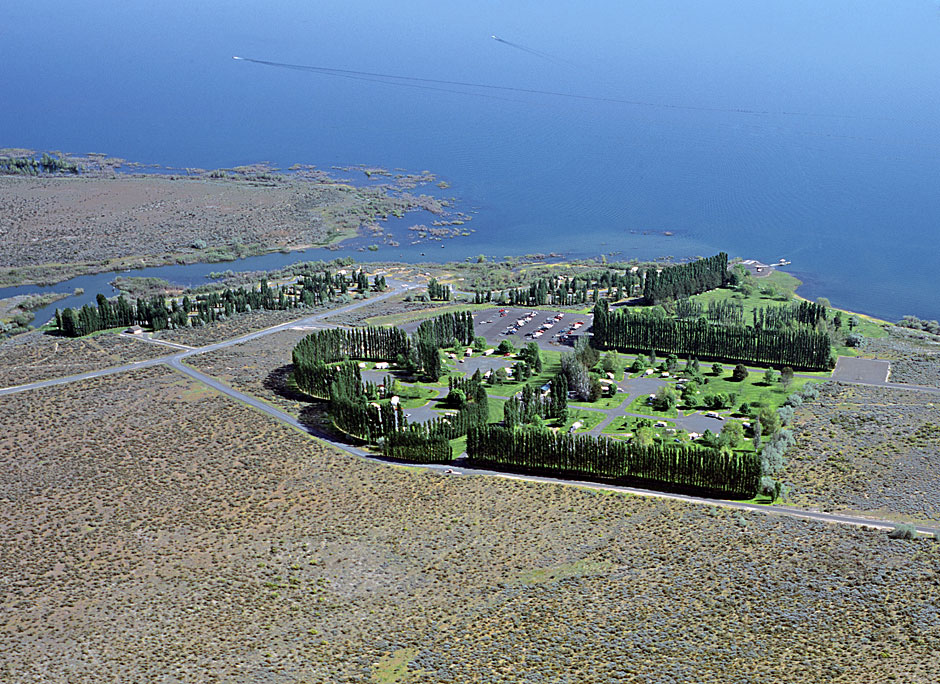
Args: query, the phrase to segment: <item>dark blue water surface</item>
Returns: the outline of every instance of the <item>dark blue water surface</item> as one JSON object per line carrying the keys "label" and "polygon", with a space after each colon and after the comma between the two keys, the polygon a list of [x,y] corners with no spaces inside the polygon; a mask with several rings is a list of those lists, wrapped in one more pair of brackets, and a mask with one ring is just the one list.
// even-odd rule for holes
{"label": "dark blue water surface", "polygon": [[[167,166],[214,168],[267,160],[279,166],[365,164],[431,171],[448,181],[466,209],[476,206],[473,235],[433,246],[390,248],[359,255],[356,244],[346,250],[359,258],[448,259],[555,251],[578,257],[618,252],[624,257],[692,256],[724,251],[771,262],[785,256],[807,281],[800,294],[828,297],[837,305],[893,319],[907,313],[940,318],[934,265],[940,255],[935,236],[940,220],[940,141],[934,127],[940,107],[940,9],[928,0],[733,0],[565,3],[553,2],[405,2],[152,2],[117,0],[82,3],[36,0],[8,4],[0,30],[0,145],[98,153]],[[508,91],[458,94],[285,70],[232,60],[232,56],[588,95],[643,103],[602,102]],[[142,271],[190,283],[229,264]],[[255,268],[301,258],[333,258],[329,253],[267,257],[231,268]],[[549,55],[550,59],[490,39],[491,33]],[[67,283],[98,292],[107,277]]]}

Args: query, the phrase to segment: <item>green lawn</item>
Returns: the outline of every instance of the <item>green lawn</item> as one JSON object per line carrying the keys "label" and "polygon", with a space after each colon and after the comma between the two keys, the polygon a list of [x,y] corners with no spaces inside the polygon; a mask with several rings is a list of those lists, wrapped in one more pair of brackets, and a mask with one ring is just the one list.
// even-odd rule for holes
{"label": "green lawn", "polygon": [[[742,303],[744,307],[745,322],[749,324],[752,320],[752,311],[757,308],[780,305],[791,299],[771,298],[758,292],[749,296],[745,296],[733,290],[721,288],[690,297],[694,301],[699,302],[707,308],[709,302],[731,300]],[[891,325],[890,322],[842,309],[832,308],[830,312],[830,319],[838,312],[842,313],[843,330],[848,332],[848,320],[854,316],[860,321],[854,331],[865,337],[879,338],[888,336],[888,332],[884,329],[884,325]],[[781,293],[793,293],[802,282],[791,275],[781,271],[776,271],[770,276],[754,279],[759,289],[770,283]],[[837,355],[850,356],[858,356],[857,349],[840,345],[834,347]],[[796,300],[804,299],[795,294],[792,299]]]}
{"label": "green lawn", "polygon": [[795,377],[789,386],[785,387],[778,382],[768,386],[763,383],[763,371],[750,371],[746,380],[739,382],[731,381],[731,373],[724,373],[719,377],[713,376],[709,373],[704,375],[709,383],[702,386],[701,395],[721,393],[729,394],[734,392],[738,395],[735,405],[736,409],[743,401],[752,404],[762,402],[774,408],[782,406],[789,395],[800,390],[804,385],[810,382],[817,383],[826,380],[830,374],[826,373],[813,374],[812,378]]}
{"label": "green lawn", "polygon": [[[488,393],[508,397],[522,390],[525,385],[531,385],[539,387],[551,381],[560,371],[560,352],[552,351],[540,351],[543,365],[543,371],[523,381],[513,381],[493,385],[485,384]],[[513,357],[512,362],[517,362]]]}
{"label": "green lawn", "polygon": [[430,387],[426,387],[419,384],[413,385],[408,385],[403,383],[399,383],[399,397],[403,408],[408,409],[413,409],[424,405],[438,394],[436,390]]}
{"label": "green lawn", "polygon": [[[628,432],[635,432],[637,428],[638,424],[641,420],[652,420],[656,422],[662,421],[667,423],[668,427],[674,427],[674,421],[662,418],[651,417],[648,419],[639,418],[634,416],[620,416],[616,418],[607,426],[602,430],[602,434],[605,434],[614,436],[619,434],[622,435]],[[654,430],[665,430],[665,428],[654,428]]]}
{"label": "green lawn", "polygon": [[624,401],[627,395],[622,393],[618,393],[612,397],[604,397],[595,402],[569,402],[569,407],[579,407],[605,409],[611,409],[619,407]]}
{"label": "green lawn", "polygon": [[[752,320],[752,312],[757,308],[765,308],[769,306],[779,306],[793,299],[795,290],[802,283],[798,279],[791,275],[782,271],[776,271],[770,275],[754,279],[758,289],[753,295],[747,296],[732,289],[720,288],[693,296],[689,299],[700,303],[707,309],[709,302],[730,300],[741,303],[744,308],[745,323],[750,324]],[[786,293],[786,298],[775,298],[761,294],[760,289],[769,285],[775,287],[779,293]]]}
{"label": "green lawn", "polygon": [[[575,408],[568,411],[568,419],[561,427],[562,431],[567,432],[575,422],[582,421],[582,427],[577,429],[575,433],[581,433],[589,431],[607,417],[606,414],[596,411],[586,411]],[[555,421],[551,421],[548,425],[555,426]]]}

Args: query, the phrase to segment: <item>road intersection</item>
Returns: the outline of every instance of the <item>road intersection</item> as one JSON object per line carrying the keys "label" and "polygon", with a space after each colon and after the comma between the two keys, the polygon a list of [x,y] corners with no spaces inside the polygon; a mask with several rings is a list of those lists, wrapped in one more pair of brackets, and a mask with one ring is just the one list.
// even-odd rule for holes
{"label": "road intersection", "polygon": [[[298,327],[339,327],[324,321],[329,317],[344,313],[402,294],[420,286],[413,283],[389,280],[389,290],[379,295],[300,319],[199,348],[186,348],[170,355],[79,374],[0,389],[1,396],[61,385],[155,366],[166,365],[228,396],[268,415],[285,424],[323,440],[344,451],[358,457],[395,466],[400,465],[357,447],[338,441],[335,437],[301,421],[261,399],[247,395],[184,363],[186,358],[225,348]],[[444,473],[453,473],[457,467],[469,474],[535,482],[546,482],[648,497],[663,498],[701,504],[830,523],[892,530],[898,523],[881,519],[837,514],[772,504],[763,505],[692,496],[596,482],[517,474],[473,468],[459,462],[454,465],[421,465],[423,469]],[[917,525],[917,530],[922,534],[936,534],[938,529]],[[940,394],[940,389],[901,386],[897,389],[927,390]],[[897,383],[864,383],[860,383],[896,388]],[[631,394],[623,402],[632,401]]]}

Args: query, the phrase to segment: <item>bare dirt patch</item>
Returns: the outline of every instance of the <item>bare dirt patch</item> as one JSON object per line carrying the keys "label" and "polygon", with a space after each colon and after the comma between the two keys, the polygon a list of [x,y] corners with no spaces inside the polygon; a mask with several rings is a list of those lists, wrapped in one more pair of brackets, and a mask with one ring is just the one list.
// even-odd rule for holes
{"label": "bare dirt patch", "polygon": [[407,318],[411,313],[418,315],[424,313],[429,317],[435,315],[438,309],[455,306],[455,302],[436,302],[404,301],[406,294],[392,299],[380,301],[352,311],[329,317],[329,322],[342,325],[392,325],[397,317]]}
{"label": "bare dirt patch", "polygon": [[892,542],[882,533],[716,510],[709,507],[604,494],[576,488],[469,476],[453,477],[368,463],[342,454],[169,370],[157,368],[0,398],[0,603],[0,674],[11,681],[99,681],[362,682],[374,681],[467,682],[569,681],[928,682],[940,677],[935,647],[940,635],[938,545],[932,541]]}
{"label": "bare dirt patch", "polygon": [[289,379],[293,370],[292,353],[294,346],[311,330],[288,330],[243,343],[187,358],[186,362],[201,371],[222,381],[241,392],[265,399],[294,416],[311,406],[300,396],[289,391]]}

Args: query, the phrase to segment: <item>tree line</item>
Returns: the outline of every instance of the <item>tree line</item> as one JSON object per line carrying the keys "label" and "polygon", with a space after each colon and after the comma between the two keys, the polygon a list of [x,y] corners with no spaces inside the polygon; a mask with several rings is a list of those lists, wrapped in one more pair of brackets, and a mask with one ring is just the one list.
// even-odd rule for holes
{"label": "tree line", "polygon": [[752,314],[753,327],[760,328],[778,329],[802,325],[814,328],[822,321],[827,320],[827,307],[818,303],[806,301],[802,301],[788,305],[755,308]]}
{"label": "tree line", "polygon": [[[56,328],[67,337],[79,337],[101,330],[138,324],[156,331],[208,324],[220,320],[225,320],[236,314],[259,310],[283,310],[321,305],[347,293],[352,285],[369,290],[369,285],[364,272],[359,271],[349,275],[327,272],[303,275],[297,283],[272,287],[263,279],[257,288],[238,287],[167,300],[164,295],[155,295],[149,298],[139,298],[133,303],[122,295],[111,301],[101,293],[96,296],[96,306],[85,304],[80,309],[67,308],[55,311]],[[377,276],[372,289],[380,290],[386,287],[384,281]]]}
{"label": "tree line", "polygon": [[587,477],[650,486],[682,489],[734,498],[752,498],[760,486],[761,468],[757,454],[688,446],[642,445],[587,435],[564,434],[537,427],[521,427],[514,429],[492,425],[482,425],[468,432],[468,456],[473,465],[498,468],[511,468],[562,476]]}
{"label": "tree line", "polygon": [[666,267],[660,270],[650,269],[646,271],[643,287],[643,296],[646,304],[658,304],[664,301],[682,299],[723,286],[728,280],[728,254],[721,252],[714,256],[697,260],[689,263]]}
{"label": "tree line", "polygon": [[494,302],[517,306],[568,306],[584,304],[590,301],[597,301],[600,289],[606,289],[609,297],[616,301],[626,296],[632,296],[638,289],[642,281],[642,275],[629,269],[622,272],[614,269],[607,269],[603,271],[570,277],[541,277],[524,286],[502,290],[475,290],[475,303],[485,303]]}
{"label": "tree line", "polygon": [[592,345],[600,349],[615,349],[622,352],[654,352],[687,357],[764,365],[789,366],[796,369],[823,370],[831,368],[833,363],[830,335],[805,327],[778,330],[739,326],[714,326],[703,320],[656,319],[627,311],[611,312],[604,301],[595,305]]}

